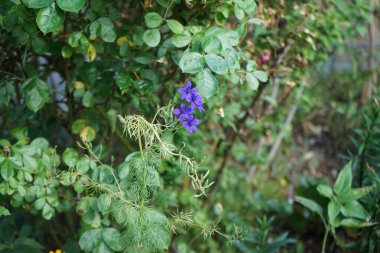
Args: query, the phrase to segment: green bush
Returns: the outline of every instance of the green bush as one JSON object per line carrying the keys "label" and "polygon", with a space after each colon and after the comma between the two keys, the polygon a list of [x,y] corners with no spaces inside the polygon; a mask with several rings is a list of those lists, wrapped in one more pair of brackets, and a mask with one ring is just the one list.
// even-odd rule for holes
{"label": "green bush", "polygon": [[[0,217],[0,252],[41,252],[58,248],[68,252],[275,252],[282,248],[295,249],[301,247],[298,241],[288,238],[287,227],[274,225],[272,215],[291,214],[294,208],[281,194],[281,175],[272,178],[270,170],[263,170],[256,178],[272,185],[262,183],[252,186],[251,172],[240,169],[258,165],[271,166],[271,157],[251,153],[251,142],[257,142],[268,131],[277,133],[284,125],[288,105],[306,103],[301,91],[307,86],[307,71],[322,64],[333,51],[344,48],[345,40],[363,32],[369,19],[367,1],[282,1],[226,0],[222,1],[186,0],[107,1],[103,0],[0,0],[0,123],[2,130],[0,134]],[[364,207],[352,197],[350,168],[341,172],[334,188],[337,198],[327,185],[318,188],[322,195],[330,198],[327,217],[319,203],[299,196],[298,201],[320,215],[324,222],[327,237],[331,230],[336,239],[335,229],[353,222],[361,227],[374,225]],[[338,202],[342,186],[350,191],[341,209],[331,212],[331,206]],[[275,88],[292,99],[281,102],[268,95]],[[259,105],[270,120],[256,121],[253,110]],[[191,84],[196,90],[181,90]],[[340,214],[347,218],[334,223]]]}

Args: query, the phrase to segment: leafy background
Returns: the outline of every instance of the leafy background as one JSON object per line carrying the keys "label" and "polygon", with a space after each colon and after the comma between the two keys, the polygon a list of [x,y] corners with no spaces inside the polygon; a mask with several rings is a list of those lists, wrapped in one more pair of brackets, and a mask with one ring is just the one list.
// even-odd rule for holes
{"label": "leafy background", "polygon": [[[283,1],[225,0],[221,1],[179,0],[110,1],[100,0],[0,0],[0,139],[0,252],[44,252],[57,249],[67,252],[373,252],[379,252],[379,141],[380,111],[377,98],[378,49],[376,42],[378,4],[371,0]],[[201,122],[198,133],[189,134],[172,116],[172,109],[181,102],[177,90],[190,79],[204,98],[205,112],[196,114]]]}

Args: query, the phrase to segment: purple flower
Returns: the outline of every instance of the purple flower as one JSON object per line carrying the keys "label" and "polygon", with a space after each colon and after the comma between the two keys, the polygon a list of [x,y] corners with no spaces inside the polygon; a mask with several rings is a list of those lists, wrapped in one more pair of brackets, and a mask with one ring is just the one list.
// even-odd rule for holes
{"label": "purple flower", "polygon": [[181,88],[178,89],[178,91],[181,95],[181,99],[185,99],[188,102],[192,101],[191,100],[191,96],[194,95],[195,95],[200,91],[196,88],[192,88],[192,84],[191,81],[188,81],[185,87]]}
{"label": "purple flower", "polygon": [[196,126],[199,124],[199,120],[194,118],[192,115],[188,117],[182,124],[183,127],[187,128],[188,132],[191,133],[198,130]]}
{"label": "purple flower", "polygon": [[180,117],[177,118],[181,121],[186,119],[190,117],[194,110],[192,107],[185,107],[187,106],[183,103],[182,102],[180,108],[176,108],[173,110],[173,114]]}
{"label": "purple flower", "polygon": [[205,111],[204,110],[202,103],[203,103],[203,97],[200,95],[195,94],[191,94],[191,96],[190,100],[187,100],[187,102],[191,103],[191,107],[194,108],[194,107],[198,109],[201,112]]}

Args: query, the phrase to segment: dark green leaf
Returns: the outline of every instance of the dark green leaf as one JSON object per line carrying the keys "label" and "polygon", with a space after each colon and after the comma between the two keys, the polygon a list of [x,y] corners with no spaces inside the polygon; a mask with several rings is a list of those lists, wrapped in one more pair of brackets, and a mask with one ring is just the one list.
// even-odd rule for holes
{"label": "dark green leaf", "polygon": [[62,26],[64,21],[64,14],[54,3],[49,6],[43,9],[40,9],[37,14],[36,21],[39,28],[44,34],[46,34],[50,32],[55,32],[59,30]]}
{"label": "dark green leaf", "polygon": [[57,0],[57,3],[60,8],[65,11],[71,12],[75,12],[76,13],[81,9],[83,8],[86,2],[86,0]]}

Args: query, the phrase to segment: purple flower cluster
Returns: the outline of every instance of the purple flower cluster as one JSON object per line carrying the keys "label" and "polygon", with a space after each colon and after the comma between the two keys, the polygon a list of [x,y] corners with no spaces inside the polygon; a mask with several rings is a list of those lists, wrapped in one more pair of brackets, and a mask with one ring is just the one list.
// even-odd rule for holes
{"label": "purple flower cluster", "polygon": [[203,97],[197,93],[200,91],[196,88],[192,88],[192,84],[189,80],[185,87],[179,88],[178,91],[181,95],[181,99],[185,100],[190,105],[189,107],[183,102],[181,103],[180,108],[176,108],[173,110],[173,114],[178,117],[179,120],[182,121],[182,126],[186,128],[190,134],[191,133],[198,130],[196,125],[199,125],[199,119],[194,118],[193,114],[196,109],[202,112],[204,111],[203,104]]}

